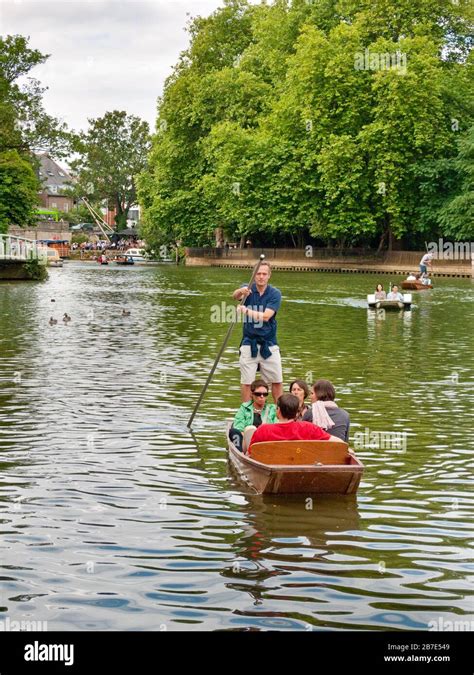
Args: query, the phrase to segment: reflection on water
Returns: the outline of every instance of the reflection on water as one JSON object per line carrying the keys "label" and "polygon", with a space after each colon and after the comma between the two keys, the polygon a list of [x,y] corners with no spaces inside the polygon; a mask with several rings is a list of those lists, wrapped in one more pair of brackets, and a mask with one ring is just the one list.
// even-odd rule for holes
{"label": "reflection on water", "polygon": [[[248,276],[246,271],[162,268],[107,269],[70,264],[54,271],[46,284],[0,284],[0,518],[2,523],[0,619],[48,621],[48,629],[219,630],[427,629],[429,620],[470,618],[472,611],[472,412],[474,396],[471,281],[439,280],[433,292],[415,295],[413,311],[381,315],[368,311],[363,300],[374,284],[370,276],[275,272],[273,281],[285,294],[279,325],[286,383],[293,377],[327,377],[335,382],[341,405],[351,412],[352,432],[406,431],[407,448],[363,447],[357,451],[367,468],[357,497],[257,496],[237,481],[227,466],[223,423],[239,402],[237,329],[197,417],[193,436],[185,425],[227,327],[209,321],[211,305],[228,298],[232,290]],[[73,317],[70,324],[47,325],[51,314],[60,319],[66,310]],[[131,317],[121,317],[123,307],[131,310]]]}

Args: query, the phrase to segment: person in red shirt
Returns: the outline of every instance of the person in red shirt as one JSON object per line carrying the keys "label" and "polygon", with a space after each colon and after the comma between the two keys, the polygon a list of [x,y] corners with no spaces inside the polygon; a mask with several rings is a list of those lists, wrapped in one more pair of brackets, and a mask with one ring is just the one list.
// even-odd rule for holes
{"label": "person in red shirt", "polygon": [[284,394],[278,398],[277,407],[278,424],[263,424],[257,428],[252,437],[249,446],[248,454],[251,454],[251,448],[254,443],[270,441],[313,440],[320,440],[342,442],[341,439],[331,435],[313,423],[296,420],[300,404],[299,400],[294,394]]}

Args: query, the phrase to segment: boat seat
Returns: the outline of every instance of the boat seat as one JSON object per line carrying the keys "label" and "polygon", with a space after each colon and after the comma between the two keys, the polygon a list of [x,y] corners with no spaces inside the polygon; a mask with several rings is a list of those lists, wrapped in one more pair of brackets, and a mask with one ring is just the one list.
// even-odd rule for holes
{"label": "boat seat", "polygon": [[331,441],[295,440],[297,441],[276,441],[255,443],[251,446],[250,453],[251,458],[264,464],[271,465],[313,465],[317,464],[328,465],[344,465],[350,462],[349,448],[347,443]]}

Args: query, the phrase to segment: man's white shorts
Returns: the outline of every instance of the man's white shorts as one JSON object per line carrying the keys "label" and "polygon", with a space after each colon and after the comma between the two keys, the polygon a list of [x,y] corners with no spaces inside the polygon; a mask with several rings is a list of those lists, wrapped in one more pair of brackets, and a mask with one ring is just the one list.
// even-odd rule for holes
{"label": "man's white shorts", "polygon": [[283,382],[281,359],[279,345],[270,346],[271,355],[266,359],[261,358],[260,347],[258,347],[258,353],[256,357],[252,358],[250,345],[242,345],[240,348],[240,358],[239,360],[241,372],[241,384],[250,385],[257,377],[257,367],[260,363],[260,377],[268,384],[277,384]]}

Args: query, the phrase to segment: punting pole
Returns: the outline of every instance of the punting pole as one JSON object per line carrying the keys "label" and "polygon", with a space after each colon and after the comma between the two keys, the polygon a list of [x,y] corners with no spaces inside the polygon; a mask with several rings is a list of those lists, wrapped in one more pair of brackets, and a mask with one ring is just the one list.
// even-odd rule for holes
{"label": "punting pole", "polygon": [[[230,338],[232,332],[236,322],[234,320],[230,325],[222,345],[211,369],[192,413],[187,424],[187,428],[191,429],[194,418],[207,390],[217,366]],[[248,286],[251,287],[259,268],[265,257],[262,253],[259,260],[255,266]],[[239,304],[241,305],[246,301],[243,297]]]}

